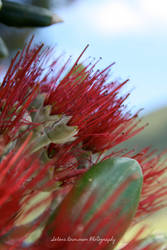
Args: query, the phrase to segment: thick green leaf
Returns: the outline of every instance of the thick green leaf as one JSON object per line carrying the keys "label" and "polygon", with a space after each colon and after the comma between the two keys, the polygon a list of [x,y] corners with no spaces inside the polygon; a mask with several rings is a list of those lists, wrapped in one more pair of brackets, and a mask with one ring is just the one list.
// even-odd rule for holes
{"label": "thick green leaf", "polygon": [[[73,241],[69,243],[68,240],[63,242],[57,241],[49,241],[57,247],[62,247],[67,246],[64,244],[74,244],[74,249],[88,249],[86,248],[104,249],[109,243],[110,249],[113,249],[127,229],[136,211],[138,205],[142,184],[142,172],[139,164],[134,160],[127,158],[112,158],[104,161],[94,166],[86,173],[82,177],[66,197],[58,208],[53,216],[51,217],[47,227],[46,232],[50,232],[49,237],[59,237],[67,239],[69,237],[87,239],[84,243],[81,241]],[[99,243],[100,239],[102,239],[100,246]]]}
{"label": "thick green leaf", "polygon": [[54,14],[50,11],[44,8],[40,7],[22,4],[8,1],[4,1],[2,7],[0,11],[0,22],[1,22],[10,26],[23,27],[33,27],[48,26],[52,24],[62,22],[62,19],[55,14]]}

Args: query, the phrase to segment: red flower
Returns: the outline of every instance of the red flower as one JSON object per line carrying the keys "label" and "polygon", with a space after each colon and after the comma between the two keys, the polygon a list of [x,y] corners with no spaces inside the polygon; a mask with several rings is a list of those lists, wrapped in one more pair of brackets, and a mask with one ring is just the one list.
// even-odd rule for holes
{"label": "red flower", "polygon": [[21,136],[21,130],[25,130],[25,127],[29,126],[29,129],[35,125],[31,123],[29,118],[28,107],[35,97],[38,89],[38,85],[39,77],[42,71],[39,61],[40,59],[39,53],[42,49],[43,45],[37,47],[33,49],[30,49],[32,41],[31,40],[27,47],[24,48],[22,52],[18,52],[12,61],[10,66],[4,78],[0,87],[0,133],[2,134],[6,144],[15,139],[18,135]]}
{"label": "red flower", "polygon": [[[9,236],[13,235],[12,229],[15,225],[16,220],[22,213],[22,207],[27,204],[28,201],[34,197],[35,191],[39,190],[39,186],[43,190],[43,186],[49,186],[51,182],[45,182],[45,185],[39,185],[40,182],[43,181],[48,171],[48,166],[42,166],[40,163],[38,158],[34,158],[35,156],[30,157],[27,151],[27,147],[31,137],[30,135],[20,148],[16,152],[16,149],[8,154],[0,163],[0,211],[1,215],[0,224],[0,237],[5,239],[9,239],[7,234],[8,232]],[[26,217],[30,211],[27,211]],[[29,227],[27,231],[30,231]]]}
{"label": "red flower", "polygon": [[158,154],[154,151],[150,151],[150,147],[147,147],[133,157],[135,159],[139,162],[142,168],[143,172],[143,185],[141,197],[136,217],[138,217],[153,213],[162,208],[167,206],[166,199],[167,201],[167,185],[166,187],[167,179],[166,173],[167,169],[167,163],[166,165],[167,160],[165,154],[166,156],[166,151],[162,152],[163,153]]}
{"label": "red flower", "polygon": [[[63,199],[75,184],[79,177],[97,163],[111,156],[122,156],[122,152],[112,153],[108,156],[103,156],[104,152],[135,135],[144,128],[138,128],[137,112],[134,116],[127,111],[124,103],[129,94],[121,97],[120,91],[127,82],[109,81],[111,65],[101,71],[95,71],[96,64],[84,66],[79,62],[81,55],[77,60],[74,65],[65,76],[65,70],[69,65],[70,59],[60,68],[58,66],[60,57],[51,62],[46,70],[43,66],[53,51],[48,49],[43,50],[43,45],[31,49],[32,40],[21,54],[16,56],[13,60],[0,87],[0,152],[2,160],[0,164],[0,213],[4,215],[0,222],[0,237],[6,237],[6,233],[13,237],[13,247],[20,249],[25,233],[31,233],[42,221],[45,215],[44,213],[31,228],[29,227],[15,235],[11,233],[23,205],[29,199],[24,199],[27,193],[33,198],[33,191],[49,189],[53,191],[54,184],[57,188],[53,196]],[[127,155],[135,159],[142,165],[144,180],[141,198],[136,217],[140,217],[151,213],[165,206],[164,201],[167,195],[166,187],[158,185],[166,183],[166,164],[160,160],[162,155],[154,156],[147,148],[135,155],[129,154]],[[80,214],[77,222],[72,225],[70,215],[63,213],[64,206],[56,221],[53,221],[53,231],[54,235],[72,233],[82,224],[83,216],[94,201],[93,195]],[[119,228],[122,222],[126,227],[126,222],[124,216],[117,220],[112,219],[109,225],[109,217],[115,218],[119,210],[114,210],[94,228],[95,233],[103,232],[103,226],[108,228],[103,236],[122,234]],[[109,198],[100,211],[96,211],[95,215],[89,224],[85,225],[82,231],[78,231],[77,237],[84,236],[98,220],[100,213],[105,217],[105,211],[119,195],[125,183],[118,189],[115,195]],[[41,242],[48,243],[47,235],[49,228],[45,227],[37,246],[33,245],[32,249],[44,249]],[[91,242],[87,246],[88,248],[103,249]],[[17,150],[31,130],[32,137],[26,140],[22,146]],[[59,249],[65,245],[55,243],[54,249]],[[74,244],[69,244],[66,249],[74,249]],[[12,246],[12,241],[7,237],[7,243]],[[50,176],[52,180],[47,181],[46,177]],[[28,151],[26,145],[31,145]],[[20,235],[21,239],[14,241]],[[82,248],[78,242],[77,247]]]}
{"label": "red flower", "polygon": [[[74,145],[81,143],[84,149],[94,152],[99,152],[110,149],[120,143],[126,140],[142,130],[144,128],[136,128],[137,123],[136,119],[138,114],[132,115],[128,112],[125,112],[125,108],[123,104],[129,95],[129,94],[123,97],[120,97],[120,92],[122,88],[127,82],[120,83],[117,81],[109,81],[109,75],[112,64],[103,70],[93,72],[95,65],[91,66],[89,63],[87,66],[82,66],[82,71],[80,68],[82,64],[78,64],[80,57],[79,57],[72,68],[62,80],[61,76],[65,72],[63,67],[57,74],[50,79],[44,78],[43,82],[46,84],[44,88],[46,95],[45,105],[52,105],[52,114],[64,114],[71,117],[71,118],[68,124],[72,126],[78,126],[79,131],[77,136],[79,138],[75,141]],[[65,64],[67,66],[68,62]]]}

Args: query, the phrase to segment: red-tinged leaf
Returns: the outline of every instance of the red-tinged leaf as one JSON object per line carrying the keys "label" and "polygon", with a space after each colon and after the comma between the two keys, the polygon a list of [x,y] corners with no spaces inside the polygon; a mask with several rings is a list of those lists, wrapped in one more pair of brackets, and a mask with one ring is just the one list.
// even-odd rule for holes
{"label": "red-tinged leaf", "polygon": [[142,183],[142,173],[139,164],[134,160],[126,158],[116,158],[114,159],[109,159],[94,166],[86,173],[82,177],[66,197],[56,211],[51,217],[41,237],[33,249],[42,249],[42,247],[55,249],[103,249],[110,246],[110,249],[113,249],[127,229],[136,211],[138,205]]}

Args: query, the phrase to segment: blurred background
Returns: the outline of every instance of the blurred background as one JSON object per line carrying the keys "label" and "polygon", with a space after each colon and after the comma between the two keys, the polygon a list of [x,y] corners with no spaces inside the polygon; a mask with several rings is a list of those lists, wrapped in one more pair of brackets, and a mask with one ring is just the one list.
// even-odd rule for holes
{"label": "blurred background", "polygon": [[[78,56],[86,45],[90,45],[83,58],[91,56],[96,58],[103,57],[97,66],[101,69],[113,62],[117,64],[113,66],[112,75],[113,79],[126,80],[128,77],[130,80],[126,87],[125,92],[130,91],[131,95],[127,101],[128,107],[134,111],[143,108],[143,110],[140,114],[143,118],[143,123],[149,122],[150,126],[144,130],[141,134],[132,139],[128,143],[129,146],[137,145],[138,150],[147,145],[151,145],[159,151],[167,148],[167,118],[166,114],[167,108],[167,72],[166,68],[167,52],[166,46],[167,42],[167,16],[166,14],[167,4],[166,0],[102,0],[26,0],[16,1],[17,2],[32,4],[51,9],[63,19],[64,23],[53,25],[49,27],[36,29],[23,29],[6,27],[5,25],[0,24],[0,34],[7,44],[10,49],[10,55],[12,56],[18,48],[22,48],[25,42],[35,33],[35,42],[41,41],[50,46],[56,46],[58,53],[66,52],[67,55],[72,55],[74,59]],[[3,60],[3,66],[8,65],[10,58]]]}

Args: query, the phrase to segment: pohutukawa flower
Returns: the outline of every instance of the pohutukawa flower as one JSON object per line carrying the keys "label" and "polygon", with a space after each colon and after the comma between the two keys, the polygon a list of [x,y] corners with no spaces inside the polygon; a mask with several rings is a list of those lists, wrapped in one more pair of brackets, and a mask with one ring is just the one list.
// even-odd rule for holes
{"label": "pohutukawa flower", "polygon": [[[124,103],[130,94],[121,96],[121,90],[127,82],[110,81],[110,72],[112,64],[103,70],[96,70],[96,63],[87,63],[85,67],[80,60],[84,50],[71,68],[70,58],[60,67],[60,57],[50,60],[54,50],[46,48],[42,45],[32,48],[32,39],[21,53],[17,53],[8,70],[0,87],[0,194],[0,212],[4,215],[0,223],[3,249],[20,249],[24,246],[30,249],[41,249],[51,247],[58,249],[63,246],[67,249],[103,249],[109,245],[110,249],[114,248],[131,223],[132,225],[145,216],[165,206],[164,200],[167,195],[167,186],[159,187],[159,180],[162,185],[166,182],[165,174],[167,169],[165,163],[161,161],[161,155],[157,156],[149,152],[148,147],[138,154],[115,152],[113,147],[130,138],[141,131],[145,127],[139,127],[138,112],[134,114],[126,110]],[[112,246],[107,240],[100,245],[96,242],[80,243],[57,243],[49,242],[52,237],[70,236],[81,237],[93,237],[93,233],[97,238],[98,234],[103,238],[114,237]],[[40,207],[40,212],[36,210]]]}
{"label": "pohutukawa flower", "polygon": [[[1,215],[0,226],[0,236],[2,239],[4,235],[11,230],[15,223],[21,211],[22,206],[30,199],[34,196],[34,190],[37,190],[37,186],[45,176],[47,172],[47,166],[40,166],[40,163],[38,159],[33,157],[28,156],[27,151],[27,147],[30,140],[30,135],[20,148],[16,151],[11,152],[1,161],[0,166],[0,207]],[[26,195],[27,199],[23,199]]]}
{"label": "pohutukawa flower", "polygon": [[80,70],[79,57],[72,68],[62,80],[60,75],[63,74],[63,69],[50,79],[45,78],[45,82],[48,86],[46,94],[45,105],[52,105],[52,114],[65,114],[71,117],[69,121],[69,125],[78,127],[78,138],[75,144],[82,143],[83,149],[90,150],[93,152],[100,152],[109,149],[133,136],[143,128],[137,129],[136,126],[137,125],[136,118],[137,114],[133,116],[128,112],[125,113],[124,105],[123,104],[128,96],[120,97],[119,94],[122,88],[127,82],[127,81],[121,83],[109,80],[109,74],[112,65],[101,71],[93,71],[95,65],[88,65]]}
{"label": "pohutukawa flower", "polygon": [[12,61],[10,66],[1,84],[0,91],[0,132],[5,140],[6,144],[10,142],[16,138],[20,132],[29,126],[31,127],[31,118],[28,111],[28,107],[34,98],[38,88],[38,84],[39,76],[41,72],[40,68],[36,68],[39,58],[39,52],[43,46],[40,46],[30,51],[31,41],[28,47],[23,50],[21,54],[19,59],[18,57],[20,52],[17,53],[15,57]]}
{"label": "pohutukawa flower", "polygon": [[167,186],[166,188],[167,179],[166,175],[167,167],[166,151],[159,154],[155,153],[155,151],[150,151],[150,147],[147,147],[133,157],[135,159],[139,162],[142,168],[143,172],[143,178],[144,178],[142,191],[141,198],[136,216],[139,217],[152,213],[164,207],[166,207],[167,193]]}

